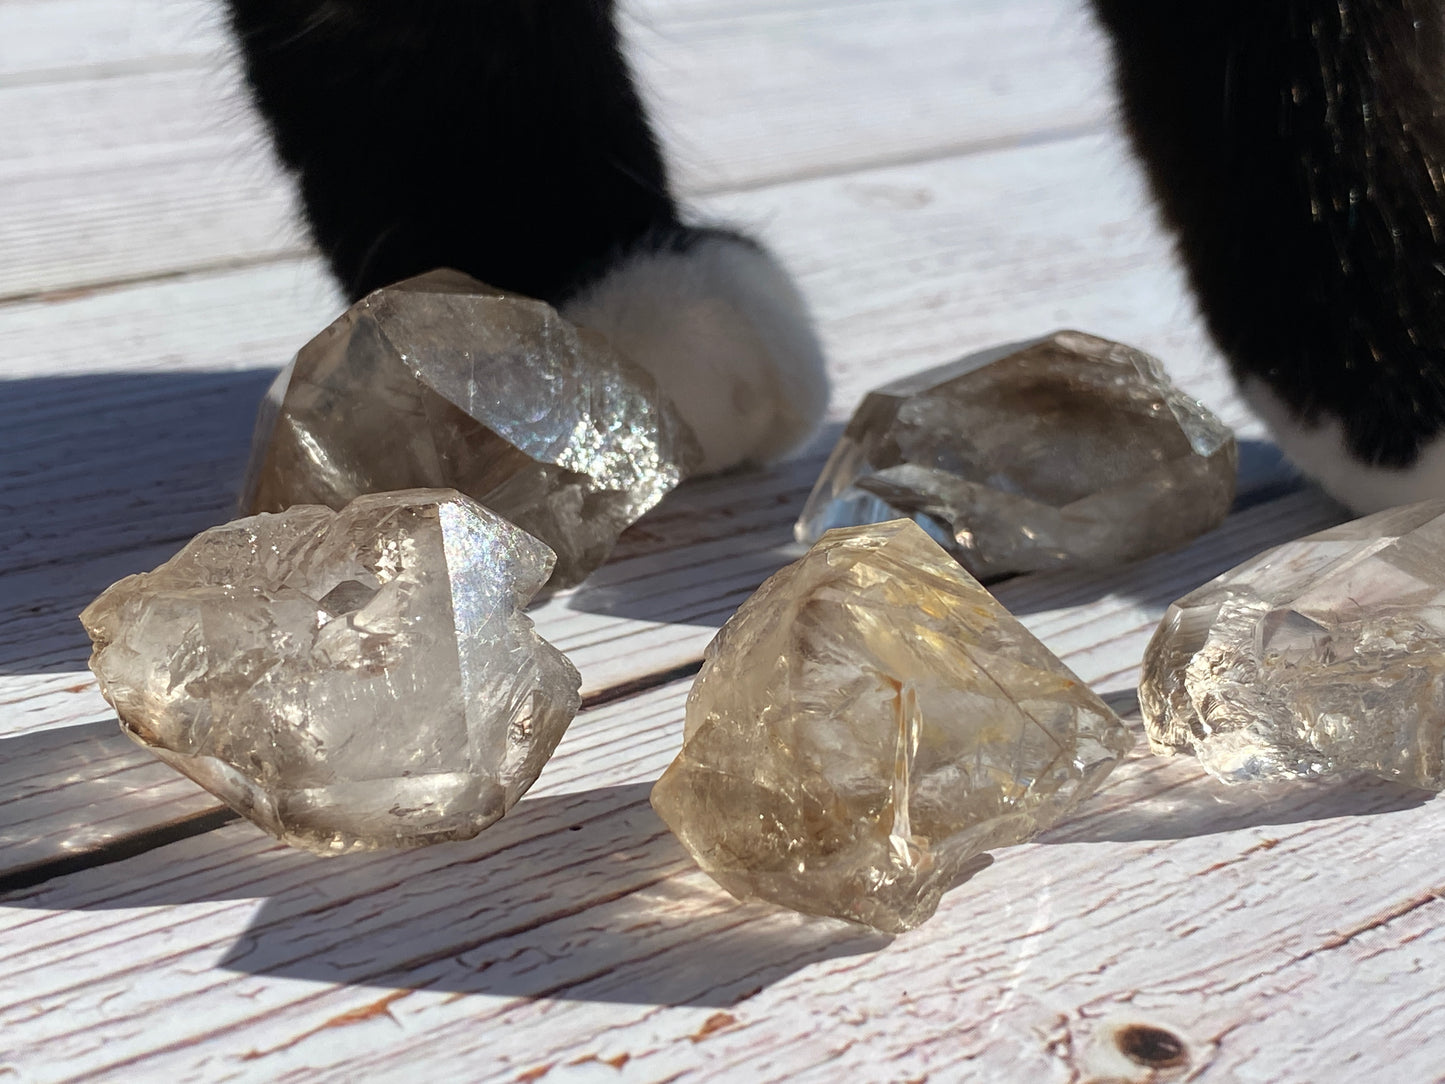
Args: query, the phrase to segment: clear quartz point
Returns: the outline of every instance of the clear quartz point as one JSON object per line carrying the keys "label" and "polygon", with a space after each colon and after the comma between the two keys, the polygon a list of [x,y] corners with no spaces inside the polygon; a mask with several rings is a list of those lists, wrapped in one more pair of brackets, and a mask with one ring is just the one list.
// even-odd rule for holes
{"label": "clear quartz point", "polygon": [[1133,348],[1076,331],[1061,331],[1037,340],[993,348],[871,391],[856,411],[810,495],[794,531],[799,541],[809,545],[832,527],[910,517],[977,576],[1123,563],[1179,546],[1223,521],[1233,500],[1238,457],[1232,433],[1210,411],[1172,387],[1158,361]]}
{"label": "clear quartz point", "polygon": [[647,372],[618,355],[598,334],[569,324],[545,303],[488,287],[456,271],[435,271],[377,291],[362,299],[300,350],[263,400],[242,500],[246,512],[278,511],[299,503],[341,507],[361,493],[422,487],[449,487],[467,494],[547,543],[558,556],[551,587],[574,585],[605,560],[622,531],[658,502],[693,468],[700,455],[695,439]]}
{"label": "clear quartz point", "polygon": [[155,571],[127,577],[105,591],[80,616],[95,646],[90,665],[129,735],[267,831],[291,844],[323,854],[471,838],[502,815],[530,787],[578,709],[580,676],[562,654],[537,635],[522,609],[548,578],[554,557],[544,544],[455,491],[415,490],[359,497],[340,512],[308,505],[239,520],[205,531]]}
{"label": "clear quartz point", "polygon": [[1152,748],[1159,753],[1193,752],[1208,771],[1225,782],[1310,778],[1341,772],[1368,772],[1412,786],[1440,790],[1445,786],[1445,502],[1437,500],[1386,510],[1268,550],[1179,599],[1168,610],[1146,651],[1139,698]]}
{"label": "clear quartz point", "polygon": [[1134,739],[1113,712],[916,525],[901,521],[830,531],[800,560],[768,579],[713,639],[688,700],[683,748],[651,793],[654,808],[706,872],[739,898],[757,897],[808,913],[840,917],[893,933],[914,927],[934,913],[943,892],[988,864],[986,849],[1025,841],[1072,810],[1131,748]]}

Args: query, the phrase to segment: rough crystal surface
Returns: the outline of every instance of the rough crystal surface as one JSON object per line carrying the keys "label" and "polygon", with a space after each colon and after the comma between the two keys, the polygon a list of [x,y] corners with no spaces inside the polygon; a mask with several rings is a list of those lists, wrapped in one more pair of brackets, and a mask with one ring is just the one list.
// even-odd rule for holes
{"label": "rough crystal surface", "polygon": [[1442,746],[1445,741],[1445,501],[1430,501],[1377,513],[1268,550],[1183,597],[1171,606],[1147,648],[1139,697],[1154,752],[1193,752],[1213,775],[1227,782],[1315,777],[1343,771],[1363,771],[1419,787],[1445,789]]}
{"label": "rough crystal surface", "polygon": [[1095,566],[1126,562],[1178,546],[1223,521],[1233,499],[1238,456],[1232,433],[1212,413],[1171,386],[1158,361],[1130,347],[1075,331],[1060,331],[1039,340],[994,348],[871,391],[855,413],[813,489],[795,531],[800,542],[812,543],[831,527],[911,517],[979,577],[1068,566]]}
{"label": "rough crystal surface", "polygon": [[500,817],[533,783],[579,706],[579,675],[561,653],[540,638],[521,609],[546,580],[554,558],[545,545],[454,491],[417,490],[359,497],[340,512],[309,505],[234,521],[200,534],[162,567],[115,583],[80,615],[95,645],[90,665],[128,734],[269,832],[292,844],[324,854],[469,838]]}
{"label": "rough crystal surface", "polygon": [[260,410],[243,505],[252,513],[311,503],[339,508],[362,493],[418,487],[451,487],[469,495],[547,543],[558,554],[552,587],[574,585],[605,560],[620,533],[676,485],[699,457],[695,440],[649,374],[617,355],[600,336],[569,324],[545,303],[493,289],[454,271],[437,271],[379,290],[361,300],[303,348],[274,384]]}
{"label": "rough crystal surface", "polygon": [[985,849],[1023,841],[1060,818],[1094,789],[1132,745],[1132,737],[1110,709],[914,524],[901,521],[831,531],[801,560],[771,577],[714,638],[687,704],[684,747],[651,793],[655,809],[706,871],[739,898],[755,896],[806,912],[842,917],[896,933],[931,916],[943,892],[989,862]]}

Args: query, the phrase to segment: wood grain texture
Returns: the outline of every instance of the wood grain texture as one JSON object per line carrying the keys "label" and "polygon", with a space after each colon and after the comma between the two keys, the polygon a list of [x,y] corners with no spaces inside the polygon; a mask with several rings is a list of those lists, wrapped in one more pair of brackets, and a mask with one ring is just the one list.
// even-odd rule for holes
{"label": "wood grain texture", "polygon": [[5,0],[0,5],[0,87],[33,84],[58,84],[69,80],[168,68],[207,66],[226,50],[218,6],[187,0],[128,0],[124,4],[105,0]]}
{"label": "wood grain texture", "polygon": [[[82,670],[89,649],[73,615],[100,590],[124,574],[155,567],[197,531],[231,516],[255,407],[274,367],[334,314],[340,303],[310,259],[280,265],[201,275],[0,308],[0,335],[14,351],[1,361],[0,457],[20,465],[0,480],[0,501],[27,512],[0,520],[0,544],[8,554],[0,594],[0,689],[35,674]],[[1087,137],[777,186],[709,200],[716,215],[758,227],[795,270],[812,304],[832,359],[834,423],[875,383],[993,342],[1029,337],[1050,326],[1076,325],[1139,344],[1164,356],[1181,384],[1213,405],[1247,437],[1259,431],[1230,389],[1167,262],[1167,248],[1144,213],[1136,181],[1111,138]],[[802,460],[747,479],[686,486],[624,539],[613,562],[583,588],[539,610],[539,628],[578,660],[588,692],[695,659],[708,634],[789,552],[791,524],[837,429],[834,425]],[[10,685],[18,705],[0,718],[0,733],[31,725],[51,711]],[[1281,466],[1266,453],[1246,458],[1247,486],[1279,485]],[[74,719],[75,695],[39,692],[62,718]],[[91,692],[89,719],[105,711]]]}
{"label": "wood grain texture", "polygon": [[[292,190],[277,171],[255,117],[245,108],[235,64],[216,24],[217,6],[207,0],[147,0],[122,4],[81,0],[27,0],[1,6],[0,114],[0,217],[0,299],[290,256],[301,246]],[[845,20],[828,4],[704,5],[654,0],[628,7],[624,29],[684,192],[712,192],[891,161],[936,157],[963,149],[1100,126],[1110,109],[1100,49],[1079,10],[1065,0],[976,0],[965,8],[950,0],[844,5]]]}
{"label": "wood grain texture", "polygon": [[[622,1079],[660,1080],[682,1071],[788,1079],[884,1079],[1016,1067],[1019,1080],[1063,1080],[1108,1052],[1107,1026],[1125,1022],[1165,1025],[1188,1041],[1197,1068],[1221,1061],[1260,1078],[1328,1079],[1329,1058],[1388,1017],[1337,1030],[1314,1008],[1340,974],[1329,954],[1357,967],[1403,936],[1418,941],[1435,895],[1412,875],[1407,855],[1440,813],[1423,795],[1369,782],[1233,791],[1205,781],[1188,762],[1135,757],[1076,819],[1036,844],[1000,853],[998,864],[952,894],[929,926],[890,943],[842,926],[730,902],[691,867],[645,806],[646,785],[676,749],[685,683],[582,715],[537,788],[513,815],[472,843],[326,863],[273,846],[244,824],[9,896],[0,921],[12,973],[0,982],[3,1026],[22,1064],[64,1064],[67,1075],[99,1070],[273,1079],[307,1070],[399,1076],[420,1057],[431,1071],[502,1080],[551,1063],[558,1079],[586,1079],[580,1059],[627,1059]],[[1211,564],[1233,560],[1269,532],[1327,523],[1333,510],[1302,494],[1245,513],[1213,544],[1109,578],[1035,577],[1005,585],[998,593],[1081,673],[1110,695],[1131,685],[1139,650],[1164,602]],[[1427,1019],[1437,996],[1428,972],[1376,967]],[[1233,1031],[1258,1027],[1266,1006],[1271,1020],[1254,1044],[1231,1045]]]}
{"label": "wood grain texture", "polygon": [[107,850],[131,841],[136,849],[152,849],[169,835],[210,826],[221,807],[212,797],[124,736],[113,718],[79,726],[47,729],[21,738],[0,739],[0,891],[113,856]]}
{"label": "wood grain texture", "polygon": [[[133,833],[156,832],[199,813],[219,809],[219,804],[160,766],[121,735],[88,675],[70,675],[54,680],[34,679],[28,694],[7,707],[27,704],[39,725],[27,728],[22,717],[8,736],[0,739],[0,881],[48,862],[64,862],[81,851],[100,852]],[[1064,654],[1080,675],[1110,696],[1129,690],[1144,642],[1167,604],[1202,581],[1263,548],[1339,520],[1341,511],[1317,494],[1295,493],[1241,513],[1207,540],[1136,569],[1087,576],[1054,574],[1024,577],[998,585],[996,593],[1047,645]],[[608,674],[608,663],[634,681],[698,660],[716,629],[759,584],[795,552],[788,545],[759,546],[755,552],[719,554],[715,545],[695,543],[618,561],[621,583],[600,588],[628,608],[660,607],[655,617],[601,625],[593,619],[601,607],[536,611],[539,630],[570,655],[595,687],[597,670]],[[49,706],[53,702],[87,710],[94,721],[80,725]],[[570,740],[547,773],[567,770]],[[687,569],[683,584],[672,568]],[[591,727],[585,713],[577,728]]]}
{"label": "wood grain texture", "polygon": [[[256,400],[274,368],[336,312],[337,295],[299,243],[288,188],[257,147],[257,122],[239,107],[211,5],[195,0],[0,0],[0,232],[0,297],[0,359],[0,877],[68,857],[117,859],[0,896],[0,1075],[11,1079],[666,1081],[1352,1081],[1441,1079],[1441,882],[1424,843],[1440,830],[1438,802],[1373,781],[1231,792],[1203,779],[1191,763],[1135,756],[1072,823],[1018,849],[948,896],[933,922],[895,941],[730,900],[693,867],[645,804],[648,786],[678,747],[687,667],[735,605],[794,553],[789,527],[837,425],[867,386],[980,346],[1070,324],[1140,344],[1164,357],[1179,380],[1241,429],[1248,499],[1224,528],[1184,551],[1109,574],[1029,576],[998,586],[999,597],[1103,694],[1127,711],[1142,645],[1169,600],[1260,548],[1337,520],[1341,510],[1292,482],[1233,393],[1195,318],[1120,143],[1094,129],[1109,112],[1100,47],[1076,5],[1058,0],[641,0],[628,6],[629,41],[698,214],[755,228],[797,272],[826,341],[836,382],[829,432],[794,464],[688,486],[635,528],[594,580],[536,610],[539,628],[578,662],[593,698],[641,692],[582,712],[535,789],[509,817],[471,843],[327,862],[282,849],[240,822],[161,846],[155,833],[217,809],[212,799],[123,742],[83,666],[87,648],[73,614],[113,578],[160,562],[194,532],[228,515]],[[1118,1053],[1119,1029],[1158,1024],[1186,1042],[1188,1067],[1156,1074]]]}
{"label": "wood grain texture", "polygon": [[1112,110],[1102,46],[1081,6],[1050,0],[987,0],[970,4],[965,15],[954,0],[854,3],[840,9],[830,5],[696,5],[642,0],[625,6],[624,28],[635,68],[648,93],[678,181],[686,193],[715,192],[902,160],[936,158],[965,150],[1102,126]]}

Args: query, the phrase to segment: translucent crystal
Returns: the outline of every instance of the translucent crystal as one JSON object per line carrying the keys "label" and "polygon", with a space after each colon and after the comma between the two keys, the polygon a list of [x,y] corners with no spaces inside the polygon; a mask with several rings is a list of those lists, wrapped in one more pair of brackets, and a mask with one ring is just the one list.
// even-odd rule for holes
{"label": "translucent crystal", "polygon": [[1227,782],[1313,777],[1341,771],[1365,771],[1417,787],[1445,789],[1442,746],[1445,741],[1445,501],[1431,501],[1377,513],[1268,550],[1183,597],[1169,608],[1147,649],[1139,697],[1154,752],[1194,752],[1208,771]]}
{"label": "translucent crystal", "polygon": [[1211,412],[1172,387],[1157,360],[1129,347],[1075,331],[1061,331],[1034,341],[995,348],[876,389],[863,400],[829,459],[796,525],[797,540],[810,544],[832,527],[910,517],[979,577],[1068,566],[1094,566],[1126,562],[1178,546],[1222,522],[1233,500],[1238,455],[1232,433]]}
{"label": "translucent crystal", "polygon": [[546,543],[558,554],[552,587],[575,584],[605,560],[620,533],[673,489],[700,455],[693,437],[647,373],[619,356],[596,334],[570,325],[545,303],[492,289],[455,271],[436,271],[377,291],[361,300],[303,348],[277,379],[261,407],[243,504],[249,512],[276,511],[298,503],[341,507],[361,493],[426,486],[455,488],[488,506]]}
{"label": "translucent crystal", "polygon": [[359,497],[339,513],[314,505],[242,519],[205,531],[153,572],[127,577],[104,592],[80,616],[95,645],[90,665],[128,734],[269,832],[294,845],[324,854],[470,838],[501,816],[532,784],[579,707],[579,675],[561,653],[537,636],[521,609],[547,579],[554,557],[545,545],[454,491],[416,490]]}
{"label": "translucent crystal", "polygon": [[801,911],[841,917],[896,933],[928,919],[943,892],[989,862],[985,849],[1024,841],[1057,820],[1091,792],[1132,745],[1132,737],[1111,710],[914,524],[900,521],[829,532],[803,559],[772,576],[714,638],[687,704],[684,748],[652,791],[652,805],[706,872],[738,897],[757,896]]}

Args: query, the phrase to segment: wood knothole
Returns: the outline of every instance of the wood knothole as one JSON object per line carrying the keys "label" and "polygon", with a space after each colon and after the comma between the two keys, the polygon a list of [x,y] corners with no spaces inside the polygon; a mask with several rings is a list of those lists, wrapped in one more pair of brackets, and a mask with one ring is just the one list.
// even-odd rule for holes
{"label": "wood knothole", "polygon": [[1122,1027],[1117,1032],[1115,1038],[1118,1049],[1129,1059],[1142,1066],[1157,1069],[1174,1068],[1186,1065],[1189,1060],[1187,1047],[1184,1041],[1172,1032],[1156,1026],[1135,1024]]}

